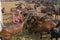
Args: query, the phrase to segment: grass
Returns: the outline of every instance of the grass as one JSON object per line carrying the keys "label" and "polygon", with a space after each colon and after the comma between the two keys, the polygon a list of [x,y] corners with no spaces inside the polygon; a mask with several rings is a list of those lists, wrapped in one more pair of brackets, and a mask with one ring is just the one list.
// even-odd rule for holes
{"label": "grass", "polygon": [[[37,34],[32,33],[34,34],[28,34],[28,31],[27,33],[24,29],[23,31],[24,31],[22,34],[20,33],[17,34],[12,36],[11,39],[12,40],[41,40],[40,37],[40,36],[41,35]],[[7,24],[7,23],[11,23],[12,21],[12,15],[10,14],[3,14],[3,22]],[[49,37],[49,35],[47,34],[44,35],[46,36],[42,35],[44,36],[42,40],[50,40]],[[59,17],[60,19],[60,16]]]}
{"label": "grass", "polygon": [[[28,32],[27,32],[24,30],[23,29],[24,33],[20,34],[22,33],[19,33],[15,35],[14,34],[11,38],[11,40],[40,40],[40,35],[30,34],[29,36]],[[12,21],[12,15],[8,14],[5,14],[4,12],[3,17],[3,21],[5,24],[13,22]]]}

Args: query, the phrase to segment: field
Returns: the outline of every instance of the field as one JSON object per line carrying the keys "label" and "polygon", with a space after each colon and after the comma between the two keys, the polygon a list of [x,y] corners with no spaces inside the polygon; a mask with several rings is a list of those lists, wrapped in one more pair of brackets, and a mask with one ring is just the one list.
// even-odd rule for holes
{"label": "field", "polygon": [[[40,34],[38,33],[36,34],[32,33],[34,34],[30,34],[25,30],[23,30],[23,33],[19,33],[15,35],[12,35],[11,40],[41,40],[40,38]],[[6,26],[8,25],[6,24],[12,24],[12,14],[8,13],[4,13],[3,16],[3,21],[5,25],[6,23],[5,27]],[[42,40],[46,40],[50,40],[50,35],[49,34],[45,34],[44,33],[43,38]],[[60,18],[59,17],[59,19],[60,19]],[[60,40],[60,39],[59,38],[59,40]]]}
{"label": "field", "polygon": [[[50,40],[50,34],[43,34],[43,39],[40,39],[40,34],[38,33],[36,34],[32,33],[34,34],[30,34],[25,30],[24,29],[22,33],[15,34],[17,35],[12,35],[11,40]],[[8,13],[3,13],[3,21],[4,25],[10,27],[7,25],[13,24],[12,23],[12,14],[10,12],[10,8],[17,6],[14,4],[18,4],[20,2],[10,2],[12,3],[8,2],[9,3],[2,2],[2,7],[5,7],[6,8],[5,11],[6,12]],[[60,20],[60,16],[58,16],[59,21]],[[55,18],[54,16],[53,18]],[[8,4],[9,4],[9,5],[8,6]],[[11,7],[11,5],[12,5],[12,6]],[[38,9],[39,9],[39,8],[38,7]],[[11,26],[12,26],[13,25],[11,25]],[[55,40],[55,39],[54,38],[54,40]],[[60,39],[59,38],[59,40],[60,40]]]}
{"label": "field", "polygon": [[[24,29],[22,33],[15,34],[17,35],[12,35],[11,40],[50,40],[50,34],[43,34],[43,39],[40,39],[40,34],[38,33],[36,34],[32,33],[34,34],[30,34],[25,30]],[[12,14],[10,12],[10,8],[17,6],[15,5],[20,3],[17,1],[17,2],[3,2],[1,3],[3,8],[4,6],[5,8],[5,12],[7,13],[3,13],[3,21],[4,25],[9,27],[9,25],[13,26],[11,25],[12,23]],[[59,21],[60,20],[60,16],[58,16]],[[38,7],[37,11],[39,9]],[[12,5],[12,6],[11,7],[11,5]],[[54,17],[53,16],[53,18],[54,18]],[[55,40],[55,39],[54,38],[54,40]],[[59,38],[59,40],[60,40],[60,39]]]}

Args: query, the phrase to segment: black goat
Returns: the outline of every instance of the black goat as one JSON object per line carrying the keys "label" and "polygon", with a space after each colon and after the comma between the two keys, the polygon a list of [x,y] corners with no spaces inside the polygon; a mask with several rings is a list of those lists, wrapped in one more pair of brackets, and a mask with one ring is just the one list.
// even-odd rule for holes
{"label": "black goat", "polygon": [[60,39],[60,21],[58,21],[58,26],[57,24],[56,28],[54,28],[51,32],[51,40],[53,40],[53,38],[57,38],[55,39],[58,40],[59,37]]}

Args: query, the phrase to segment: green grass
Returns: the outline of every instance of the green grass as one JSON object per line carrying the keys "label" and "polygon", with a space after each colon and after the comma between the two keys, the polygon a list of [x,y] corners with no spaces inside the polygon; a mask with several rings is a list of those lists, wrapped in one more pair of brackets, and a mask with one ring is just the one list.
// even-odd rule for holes
{"label": "green grass", "polygon": [[[28,34],[28,31],[27,33],[24,29],[22,35],[21,33],[15,34],[17,35],[12,35],[11,40],[41,40],[40,37],[40,35],[38,34]],[[12,15],[8,14],[3,14],[3,22],[6,23],[11,23],[12,21]],[[49,40],[49,35],[47,34],[46,33],[45,38],[44,36],[42,40]],[[60,18],[60,17],[59,16],[59,18]]]}
{"label": "green grass", "polygon": [[[27,33],[24,29],[23,31],[25,32],[21,33],[23,34],[19,33],[15,35],[12,35],[11,40],[41,40],[40,37],[39,33],[38,35],[34,34],[30,34],[29,36],[28,31]],[[3,22],[6,23],[11,23],[12,21],[12,15],[8,14],[4,14],[3,17]],[[43,39],[44,40],[47,38]]]}

